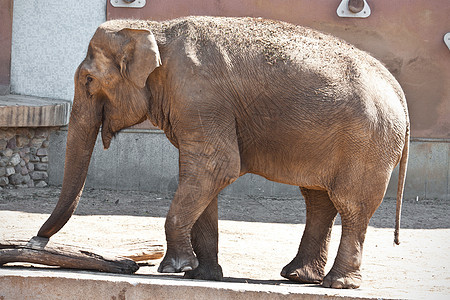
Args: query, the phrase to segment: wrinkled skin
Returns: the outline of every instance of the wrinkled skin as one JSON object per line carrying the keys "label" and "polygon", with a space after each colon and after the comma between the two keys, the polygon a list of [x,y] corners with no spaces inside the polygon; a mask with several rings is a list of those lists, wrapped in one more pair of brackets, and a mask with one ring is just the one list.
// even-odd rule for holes
{"label": "wrinkled skin", "polygon": [[[254,173],[274,181],[299,186],[307,204],[307,222],[297,256],[282,270],[281,275],[291,280],[337,288],[357,288],[361,281],[360,269],[364,239],[369,220],[382,201],[392,170],[400,162],[399,197],[401,201],[409,142],[409,122],[405,98],[400,86],[389,72],[371,56],[338,39],[309,29],[280,22],[248,18],[235,19],[230,18],[190,17],[164,22],[114,20],[101,25],[91,40],[87,55],[76,71],[74,104],[69,125],[64,179],[60,199],[53,213],[39,231],[38,236],[49,237],[56,233],[69,219],[76,207],[82,191],[92,151],[100,126],[104,147],[108,148],[112,138],[118,131],[147,119],[163,130],[168,138],[179,150],[179,185],[166,219],[167,252],[159,268],[159,272],[185,272],[185,277],[218,280],[222,279],[222,271],[217,259],[218,245],[217,195],[224,188],[246,173]],[[328,275],[324,273],[331,230],[337,213],[342,217],[342,237],[334,264]]]}

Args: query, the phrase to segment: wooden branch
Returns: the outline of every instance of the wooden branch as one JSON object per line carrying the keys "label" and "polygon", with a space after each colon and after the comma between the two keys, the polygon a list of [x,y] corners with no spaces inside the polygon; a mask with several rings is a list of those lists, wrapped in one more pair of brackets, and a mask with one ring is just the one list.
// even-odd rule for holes
{"label": "wooden branch", "polygon": [[[30,241],[22,240],[14,240],[0,241],[0,265],[12,262],[23,262],[36,263],[51,266],[58,266],[64,268],[91,270],[96,270],[106,272],[130,274],[135,272],[140,268],[135,261],[139,261],[162,258],[164,252],[161,245],[155,245],[148,247],[150,251],[141,245],[136,249],[130,249],[126,255],[118,255],[117,251],[107,251],[99,249],[82,248],[75,246],[51,242],[49,239],[35,236]],[[136,243],[131,245],[137,246],[139,244]]]}

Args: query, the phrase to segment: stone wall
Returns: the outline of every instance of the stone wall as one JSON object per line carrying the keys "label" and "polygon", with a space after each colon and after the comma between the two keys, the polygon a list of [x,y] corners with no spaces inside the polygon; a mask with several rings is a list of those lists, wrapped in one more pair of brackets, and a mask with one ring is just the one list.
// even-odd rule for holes
{"label": "stone wall", "polygon": [[58,128],[41,127],[39,128],[0,128],[0,190],[4,188],[44,187],[48,185],[48,164],[49,160],[48,151],[50,133]]}

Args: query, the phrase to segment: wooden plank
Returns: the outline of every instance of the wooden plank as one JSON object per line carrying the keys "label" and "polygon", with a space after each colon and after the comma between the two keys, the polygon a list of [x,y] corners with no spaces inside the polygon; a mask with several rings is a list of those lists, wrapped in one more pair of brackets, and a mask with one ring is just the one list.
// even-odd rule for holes
{"label": "wooden plank", "polygon": [[120,249],[121,256],[131,259],[137,262],[150,260],[154,260],[162,258],[164,254],[164,248],[162,244],[159,244],[155,241],[150,240],[148,241],[137,241],[121,245],[116,249]]}

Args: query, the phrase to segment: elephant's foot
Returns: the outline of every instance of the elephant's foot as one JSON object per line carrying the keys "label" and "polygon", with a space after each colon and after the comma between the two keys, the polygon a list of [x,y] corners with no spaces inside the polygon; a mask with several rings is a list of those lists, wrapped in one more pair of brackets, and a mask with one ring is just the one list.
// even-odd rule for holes
{"label": "elephant's foot", "polygon": [[340,289],[354,289],[360,287],[362,281],[362,277],[359,271],[348,273],[343,275],[337,272],[332,269],[325,277],[322,282],[322,286]]}
{"label": "elephant's foot", "polygon": [[302,283],[321,283],[324,276],[323,268],[307,266],[304,265],[300,267],[294,261],[284,267],[281,272],[281,276],[290,280]]}
{"label": "elephant's foot", "polygon": [[186,272],[191,271],[197,268],[199,264],[197,258],[193,254],[187,255],[189,254],[179,255],[167,253],[166,254],[163,260],[160,264],[158,268],[158,272],[163,273],[175,273]]}
{"label": "elephant's foot", "polygon": [[222,269],[220,265],[216,263],[209,263],[200,262],[199,266],[195,269],[190,271],[185,272],[184,277],[184,278],[191,279],[211,280],[216,281],[221,281],[223,278],[223,274]]}

